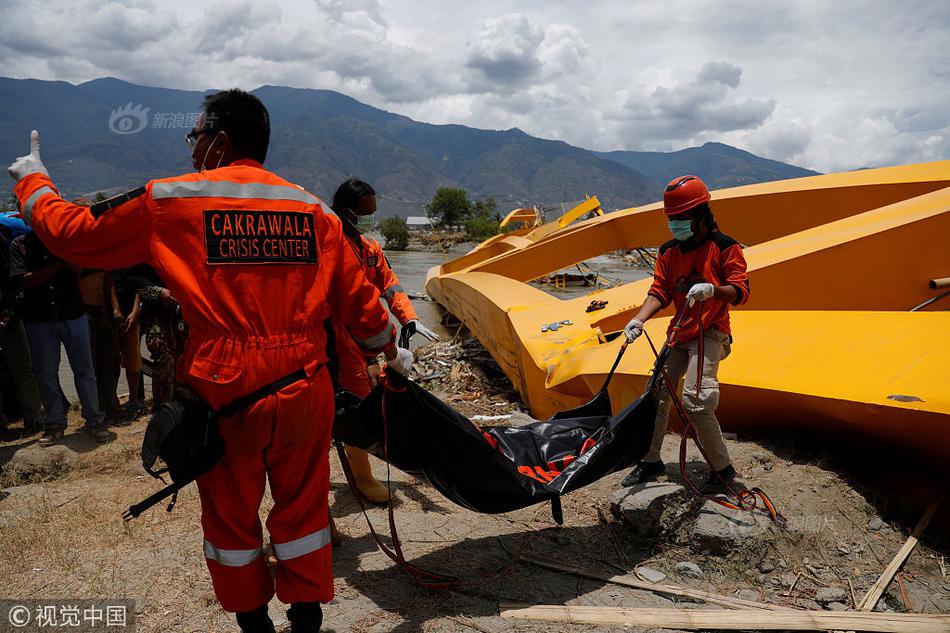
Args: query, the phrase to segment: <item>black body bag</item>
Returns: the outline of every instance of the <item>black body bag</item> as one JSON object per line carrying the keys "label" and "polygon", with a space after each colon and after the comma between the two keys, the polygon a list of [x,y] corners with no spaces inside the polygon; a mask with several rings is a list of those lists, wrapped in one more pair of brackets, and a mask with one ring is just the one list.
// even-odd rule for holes
{"label": "black body bag", "polygon": [[[305,370],[301,369],[238,399],[215,411],[199,396],[184,386],[176,385],[173,399],[161,404],[153,414],[147,426],[141,452],[143,467],[152,476],[165,482],[162,475],[167,472],[173,482],[136,505],[130,506],[123,516],[127,522],[170,495],[172,500],[167,508],[169,512],[173,509],[179,490],[213,468],[224,453],[224,443],[218,432],[218,419],[232,415],[293,383],[306,378]],[[166,465],[158,469],[154,468],[159,457]]]}
{"label": "black body bag", "polygon": [[337,395],[333,435],[336,440],[365,450],[407,473],[423,477],[450,501],[477,512],[492,513],[506,512],[543,502],[551,502],[554,519],[561,524],[560,496],[590,484],[607,475],[636,464],[646,455],[652,439],[657,408],[658,372],[649,380],[645,394],[614,415],[607,387],[627,345],[623,346],[601,390],[584,406],[556,414],[553,418],[519,427],[488,427],[483,429],[421,387],[392,371],[388,376],[389,384],[377,386],[364,401],[346,393]]}

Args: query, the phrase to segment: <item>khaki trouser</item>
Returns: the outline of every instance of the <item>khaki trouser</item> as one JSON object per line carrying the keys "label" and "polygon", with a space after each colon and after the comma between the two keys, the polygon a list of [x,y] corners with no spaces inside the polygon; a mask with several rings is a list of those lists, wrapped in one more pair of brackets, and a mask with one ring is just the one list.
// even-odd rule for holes
{"label": "khaki trouser", "polygon": [[[707,454],[713,470],[721,470],[731,463],[715,413],[720,397],[719,384],[717,376],[720,361],[728,356],[731,350],[729,336],[715,329],[704,332],[703,367],[702,379],[698,396],[696,391],[698,342],[695,340],[672,349],[665,366],[671,381],[678,385],[681,378],[685,377],[682,395],[682,403],[694,426],[699,442]],[[648,454],[643,458],[644,462],[661,461],[660,451],[666,434],[671,400],[665,380],[660,394],[653,438]]]}

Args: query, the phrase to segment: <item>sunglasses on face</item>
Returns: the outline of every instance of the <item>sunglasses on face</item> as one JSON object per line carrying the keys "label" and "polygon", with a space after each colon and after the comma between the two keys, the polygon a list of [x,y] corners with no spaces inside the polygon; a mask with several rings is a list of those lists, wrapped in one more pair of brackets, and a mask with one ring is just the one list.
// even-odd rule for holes
{"label": "sunglasses on face", "polygon": [[185,138],[186,143],[190,150],[194,150],[200,136],[206,133],[213,131],[213,128],[205,128],[201,130],[193,130],[188,133]]}

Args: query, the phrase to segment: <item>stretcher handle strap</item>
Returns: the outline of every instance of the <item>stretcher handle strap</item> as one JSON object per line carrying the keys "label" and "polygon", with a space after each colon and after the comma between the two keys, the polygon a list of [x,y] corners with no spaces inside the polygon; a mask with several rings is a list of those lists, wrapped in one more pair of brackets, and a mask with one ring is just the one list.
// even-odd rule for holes
{"label": "stretcher handle strap", "polygon": [[617,368],[630,342],[624,339],[617,356],[600,390],[601,393],[606,391]]}

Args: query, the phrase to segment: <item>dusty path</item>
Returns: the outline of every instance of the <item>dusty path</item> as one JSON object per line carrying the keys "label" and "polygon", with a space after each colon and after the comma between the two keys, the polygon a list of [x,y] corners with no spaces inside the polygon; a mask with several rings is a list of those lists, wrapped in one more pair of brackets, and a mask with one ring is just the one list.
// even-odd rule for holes
{"label": "dusty path", "polygon": [[[860,471],[850,470],[843,477],[822,466],[826,456],[798,451],[786,440],[764,445],[749,441],[729,441],[730,452],[746,478],[767,488],[790,519],[790,531],[776,536],[770,544],[715,557],[688,546],[634,539],[606,508],[623,475],[613,475],[564,499],[564,527],[554,526],[547,505],[497,516],[476,514],[450,504],[429,486],[393,470],[397,519],[407,556],[422,568],[461,576],[458,590],[437,592],[419,589],[376,548],[333,456],[331,506],[346,540],[334,553],[336,599],[325,608],[327,631],[582,631],[593,627],[508,622],[498,617],[497,603],[506,601],[613,606],[675,606],[672,602],[654,594],[545,570],[512,559],[512,554],[529,553],[610,573],[627,572],[644,565],[668,575],[666,582],[814,609],[815,592],[824,586],[854,587],[859,599],[898,549],[930,497],[924,481],[908,490],[904,481],[892,481],[892,487],[861,484]],[[11,463],[15,452],[58,451],[64,455],[58,470],[39,483],[22,482],[6,468],[6,495],[0,502],[0,597],[119,597],[136,599],[139,631],[234,631],[233,620],[217,606],[201,553],[198,498],[194,486],[184,491],[171,515],[160,505],[130,524],[122,523],[120,512],[160,487],[142,472],[137,458],[146,420],[142,419],[117,430],[114,441],[101,446],[77,433],[69,434],[61,449],[38,449],[35,436],[0,443],[0,465]],[[473,345],[461,350],[443,346],[422,354],[420,367],[431,366],[438,353],[451,360],[444,376],[427,380],[434,392],[453,381],[453,404],[468,415],[502,415],[516,409],[509,387]],[[950,612],[950,579],[947,575],[946,511],[934,522],[901,574],[913,612]],[[682,561],[695,562],[703,571],[702,579],[679,578],[674,569]],[[896,581],[882,600],[883,608],[905,609]],[[375,525],[385,531],[386,511],[374,508],[370,513]],[[280,624],[285,610],[274,601],[271,612]],[[882,529],[869,529],[868,522],[882,514]],[[799,577],[791,594],[785,597],[788,577]],[[691,471],[702,471],[696,455],[690,452]],[[669,441],[666,458],[672,463],[675,442]],[[385,465],[375,461],[377,476],[385,478]],[[769,563],[776,569],[762,573],[760,563]]]}

